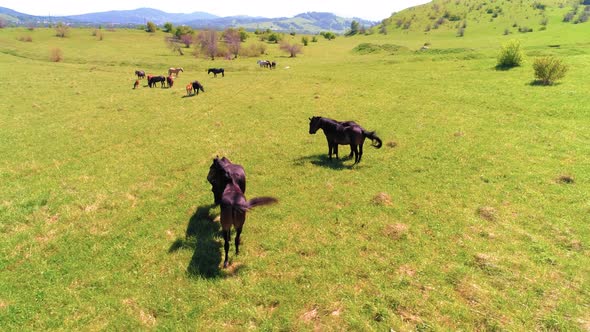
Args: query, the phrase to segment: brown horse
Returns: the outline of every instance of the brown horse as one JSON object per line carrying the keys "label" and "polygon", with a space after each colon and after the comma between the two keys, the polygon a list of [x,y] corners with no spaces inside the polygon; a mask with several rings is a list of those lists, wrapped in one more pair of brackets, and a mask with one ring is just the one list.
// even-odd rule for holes
{"label": "brown horse", "polygon": [[145,78],[146,76],[144,71],[140,70],[136,70],[135,73],[135,74],[138,78],[139,79]]}
{"label": "brown horse", "polygon": [[193,90],[192,83],[190,83],[186,86],[187,96],[190,96],[191,95]]}
{"label": "brown horse", "polygon": [[336,154],[336,159],[338,159],[338,145],[350,145],[351,149],[351,156],[354,155],[355,159],[354,165],[355,164],[359,163],[362,157],[363,151],[363,146],[365,138],[369,138],[373,141],[372,144],[375,148],[379,148],[383,145],[381,139],[375,135],[375,131],[369,132],[353,121],[341,122],[332,119],[313,116],[315,117],[309,118],[310,122],[309,133],[314,135],[320,127],[324,132],[328,143],[329,153],[329,159],[332,160],[332,152]]}
{"label": "brown horse", "polygon": [[168,76],[170,76],[174,73],[177,78],[179,73],[179,72],[183,72],[183,68],[169,68],[168,72]]}

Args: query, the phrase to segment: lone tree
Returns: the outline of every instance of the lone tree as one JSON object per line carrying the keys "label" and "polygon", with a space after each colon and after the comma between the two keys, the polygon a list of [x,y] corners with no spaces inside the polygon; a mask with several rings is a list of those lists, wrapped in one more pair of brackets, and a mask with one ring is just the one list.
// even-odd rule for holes
{"label": "lone tree", "polygon": [[350,29],[346,34],[347,36],[351,36],[355,35],[359,33],[359,29],[360,25],[356,20],[354,20],[351,22],[351,26]]}
{"label": "lone tree", "polygon": [[218,50],[218,40],[217,31],[210,29],[199,32],[197,37],[198,43],[202,52],[213,60],[214,60]]}
{"label": "lone tree", "polygon": [[241,47],[241,44],[242,40],[240,31],[237,30],[232,28],[227,28],[223,33],[223,39],[227,46],[228,50],[234,57],[234,59],[237,58]]}
{"label": "lone tree", "polygon": [[57,38],[58,37],[64,38],[67,37],[69,34],[69,26],[68,26],[62,22],[60,22],[56,25],[55,29]]}
{"label": "lone tree", "polygon": [[294,43],[292,44],[286,41],[282,41],[280,45],[280,49],[282,50],[290,53],[290,57],[296,57],[296,55],[302,53],[302,46],[299,44]]}
{"label": "lone tree", "polygon": [[174,27],[172,23],[170,22],[166,22],[163,27],[165,32],[172,33],[174,29]]}
{"label": "lone tree", "polygon": [[157,29],[157,28],[156,24],[150,21],[148,21],[146,31],[151,33],[155,33]]}

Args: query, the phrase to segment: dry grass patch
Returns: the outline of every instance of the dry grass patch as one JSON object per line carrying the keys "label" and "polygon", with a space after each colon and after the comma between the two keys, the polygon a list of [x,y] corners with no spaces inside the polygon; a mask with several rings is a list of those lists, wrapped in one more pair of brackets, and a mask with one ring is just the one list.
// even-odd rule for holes
{"label": "dry grass patch", "polygon": [[384,232],[385,235],[390,238],[394,240],[398,240],[407,238],[408,229],[408,225],[400,223],[395,223],[397,224],[391,224],[386,226]]}
{"label": "dry grass patch", "polygon": [[63,52],[62,50],[58,48],[51,49],[49,57],[50,61],[55,62],[59,62],[63,60]]}
{"label": "dry grass patch", "polygon": [[497,212],[495,208],[488,206],[482,206],[477,209],[477,214],[483,219],[490,221],[495,221],[497,217]]}
{"label": "dry grass patch", "polygon": [[387,193],[381,192],[375,196],[373,197],[372,202],[377,205],[388,206],[389,206],[393,205],[391,198]]}
{"label": "dry grass patch", "polygon": [[302,320],[307,323],[309,323],[319,318],[319,315],[317,307],[313,307],[311,310],[307,311],[301,315],[301,320]]}
{"label": "dry grass patch", "polygon": [[144,326],[149,327],[154,327],[156,324],[156,317],[154,313],[145,310],[139,307],[138,303],[133,299],[125,299],[121,301],[123,305],[128,308],[134,313],[138,312],[138,316],[139,320]]}
{"label": "dry grass patch", "polygon": [[386,146],[391,147],[389,148],[394,148],[398,146],[398,143],[395,141],[390,141],[386,143]]}
{"label": "dry grass patch", "polygon": [[575,181],[573,177],[574,176],[568,175],[561,175],[555,179],[557,183],[566,184],[573,184]]}

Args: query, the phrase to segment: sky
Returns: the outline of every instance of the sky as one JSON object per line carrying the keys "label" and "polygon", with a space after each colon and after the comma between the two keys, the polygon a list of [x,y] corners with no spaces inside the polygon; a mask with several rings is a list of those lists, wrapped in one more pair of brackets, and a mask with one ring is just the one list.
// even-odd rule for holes
{"label": "sky", "polygon": [[310,12],[331,12],[338,16],[349,18],[355,17],[375,21],[379,21],[390,16],[393,12],[397,12],[406,8],[430,2],[430,0],[290,0],[286,1],[280,0],[216,0],[212,1],[178,0],[172,1],[158,0],[20,0],[0,0],[0,7],[5,7],[26,14],[41,16],[63,16],[115,10],[130,10],[145,7],[157,9],[170,13],[181,13],[204,12],[219,16],[228,16],[241,15],[271,17],[291,17],[301,13]]}

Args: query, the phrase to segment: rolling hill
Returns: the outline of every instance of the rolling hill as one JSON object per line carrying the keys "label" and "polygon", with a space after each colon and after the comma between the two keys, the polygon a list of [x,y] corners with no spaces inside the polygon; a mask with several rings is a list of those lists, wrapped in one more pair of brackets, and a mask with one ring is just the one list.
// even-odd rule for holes
{"label": "rolling hill", "polygon": [[166,21],[178,25],[186,25],[196,28],[205,28],[224,29],[228,27],[243,27],[250,30],[263,29],[269,29],[282,32],[317,33],[324,31],[331,31],[337,33],[344,33],[354,20],[367,27],[372,26],[376,22],[355,18],[343,18],[330,13],[313,12],[303,13],[290,18],[285,17],[275,18],[240,16],[219,17],[205,12],[196,12],[188,14],[180,13],[170,13],[150,8],[142,8],[130,10],[111,11],[78,15],[55,17],[35,16],[21,13],[0,6],[0,14],[9,24],[22,25],[28,25],[32,24],[41,25],[53,22],[62,22],[74,25],[87,25],[108,24],[121,26],[142,25],[150,21],[162,26]]}

